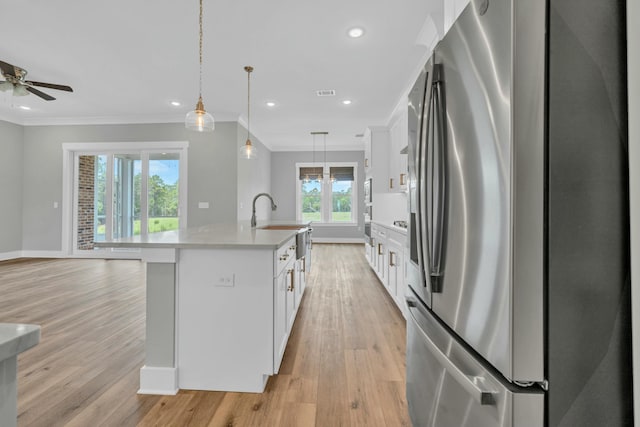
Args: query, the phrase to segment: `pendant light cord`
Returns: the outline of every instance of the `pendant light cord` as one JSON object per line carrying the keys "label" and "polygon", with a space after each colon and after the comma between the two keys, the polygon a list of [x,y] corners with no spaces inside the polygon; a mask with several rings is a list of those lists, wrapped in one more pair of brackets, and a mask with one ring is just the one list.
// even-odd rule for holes
{"label": "pendant light cord", "polygon": [[199,27],[199,96],[201,99],[202,83],[202,62],[203,40],[203,0],[200,0]]}
{"label": "pendant light cord", "polygon": [[248,122],[247,131],[247,138],[249,141],[250,137],[250,123],[251,119],[250,106],[250,77],[252,69],[253,68],[247,67],[245,67],[245,70],[247,70],[248,85],[247,98],[247,118]]}

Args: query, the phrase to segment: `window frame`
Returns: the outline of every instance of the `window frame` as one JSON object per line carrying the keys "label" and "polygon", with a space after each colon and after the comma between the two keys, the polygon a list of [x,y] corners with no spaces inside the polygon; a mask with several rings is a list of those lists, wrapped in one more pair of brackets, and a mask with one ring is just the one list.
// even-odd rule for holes
{"label": "window frame", "polygon": [[[322,182],[321,207],[321,220],[312,222],[316,225],[345,226],[356,226],[358,222],[358,162],[300,162],[296,164],[295,172],[296,192],[296,221],[303,221],[302,212],[302,192],[300,174],[300,169],[307,167],[323,167],[327,173],[323,174]],[[332,183],[328,174],[331,167],[353,167],[354,175],[354,179],[352,182],[352,191],[351,198],[352,216],[351,221],[333,221],[332,216],[333,200]]]}

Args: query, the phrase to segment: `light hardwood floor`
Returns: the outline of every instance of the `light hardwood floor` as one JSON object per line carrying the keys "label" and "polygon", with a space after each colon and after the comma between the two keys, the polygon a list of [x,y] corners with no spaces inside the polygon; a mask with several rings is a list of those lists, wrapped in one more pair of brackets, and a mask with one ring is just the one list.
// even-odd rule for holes
{"label": "light hardwood floor", "polygon": [[19,427],[56,426],[399,426],[409,425],[405,395],[405,323],[401,314],[376,278],[366,262],[362,245],[315,244],[313,250],[313,269],[278,376],[271,377],[263,394],[183,391],[174,396],[137,396],[139,370],[144,360],[144,264],[137,261],[73,260],[27,260],[0,263],[0,322],[36,323],[42,325],[42,338],[39,345],[19,356],[18,389],[18,423]]}

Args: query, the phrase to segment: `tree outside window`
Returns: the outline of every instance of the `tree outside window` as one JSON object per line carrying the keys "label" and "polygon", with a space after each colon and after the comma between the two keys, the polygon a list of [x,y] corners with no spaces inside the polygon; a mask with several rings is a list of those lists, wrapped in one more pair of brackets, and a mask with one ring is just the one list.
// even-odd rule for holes
{"label": "tree outside window", "polygon": [[298,192],[297,196],[298,204],[298,218],[304,221],[313,221],[323,223],[347,223],[351,224],[356,222],[355,203],[356,198],[355,176],[356,164],[350,163],[334,163],[326,164],[297,164]]}

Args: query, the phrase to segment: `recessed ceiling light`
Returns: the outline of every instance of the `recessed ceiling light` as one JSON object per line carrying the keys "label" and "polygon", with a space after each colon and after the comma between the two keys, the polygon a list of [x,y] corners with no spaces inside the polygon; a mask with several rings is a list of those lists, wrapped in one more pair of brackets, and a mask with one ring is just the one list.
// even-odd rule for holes
{"label": "recessed ceiling light", "polygon": [[345,105],[349,105],[353,102],[351,100],[347,99],[346,99],[341,102]]}
{"label": "recessed ceiling light", "polygon": [[183,105],[178,101],[172,101],[169,103],[173,106],[177,107]]}
{"label": "recessed ceiling light", "polygon": [[19,108],[23,110],[31,110],[31,107],[20,105]]}
{"label": "recessed ceiling light", "polygon": [[349,37],[354,38],[358,38],[364,35],[364,29],[360,27],[353,27],[355,28],[351,28],[348,32]]}
{"label": "recessed ceiling light", "polygon": [[265,103],[268,107],[274,107],[276,105],[275,102],[269,101]]}

